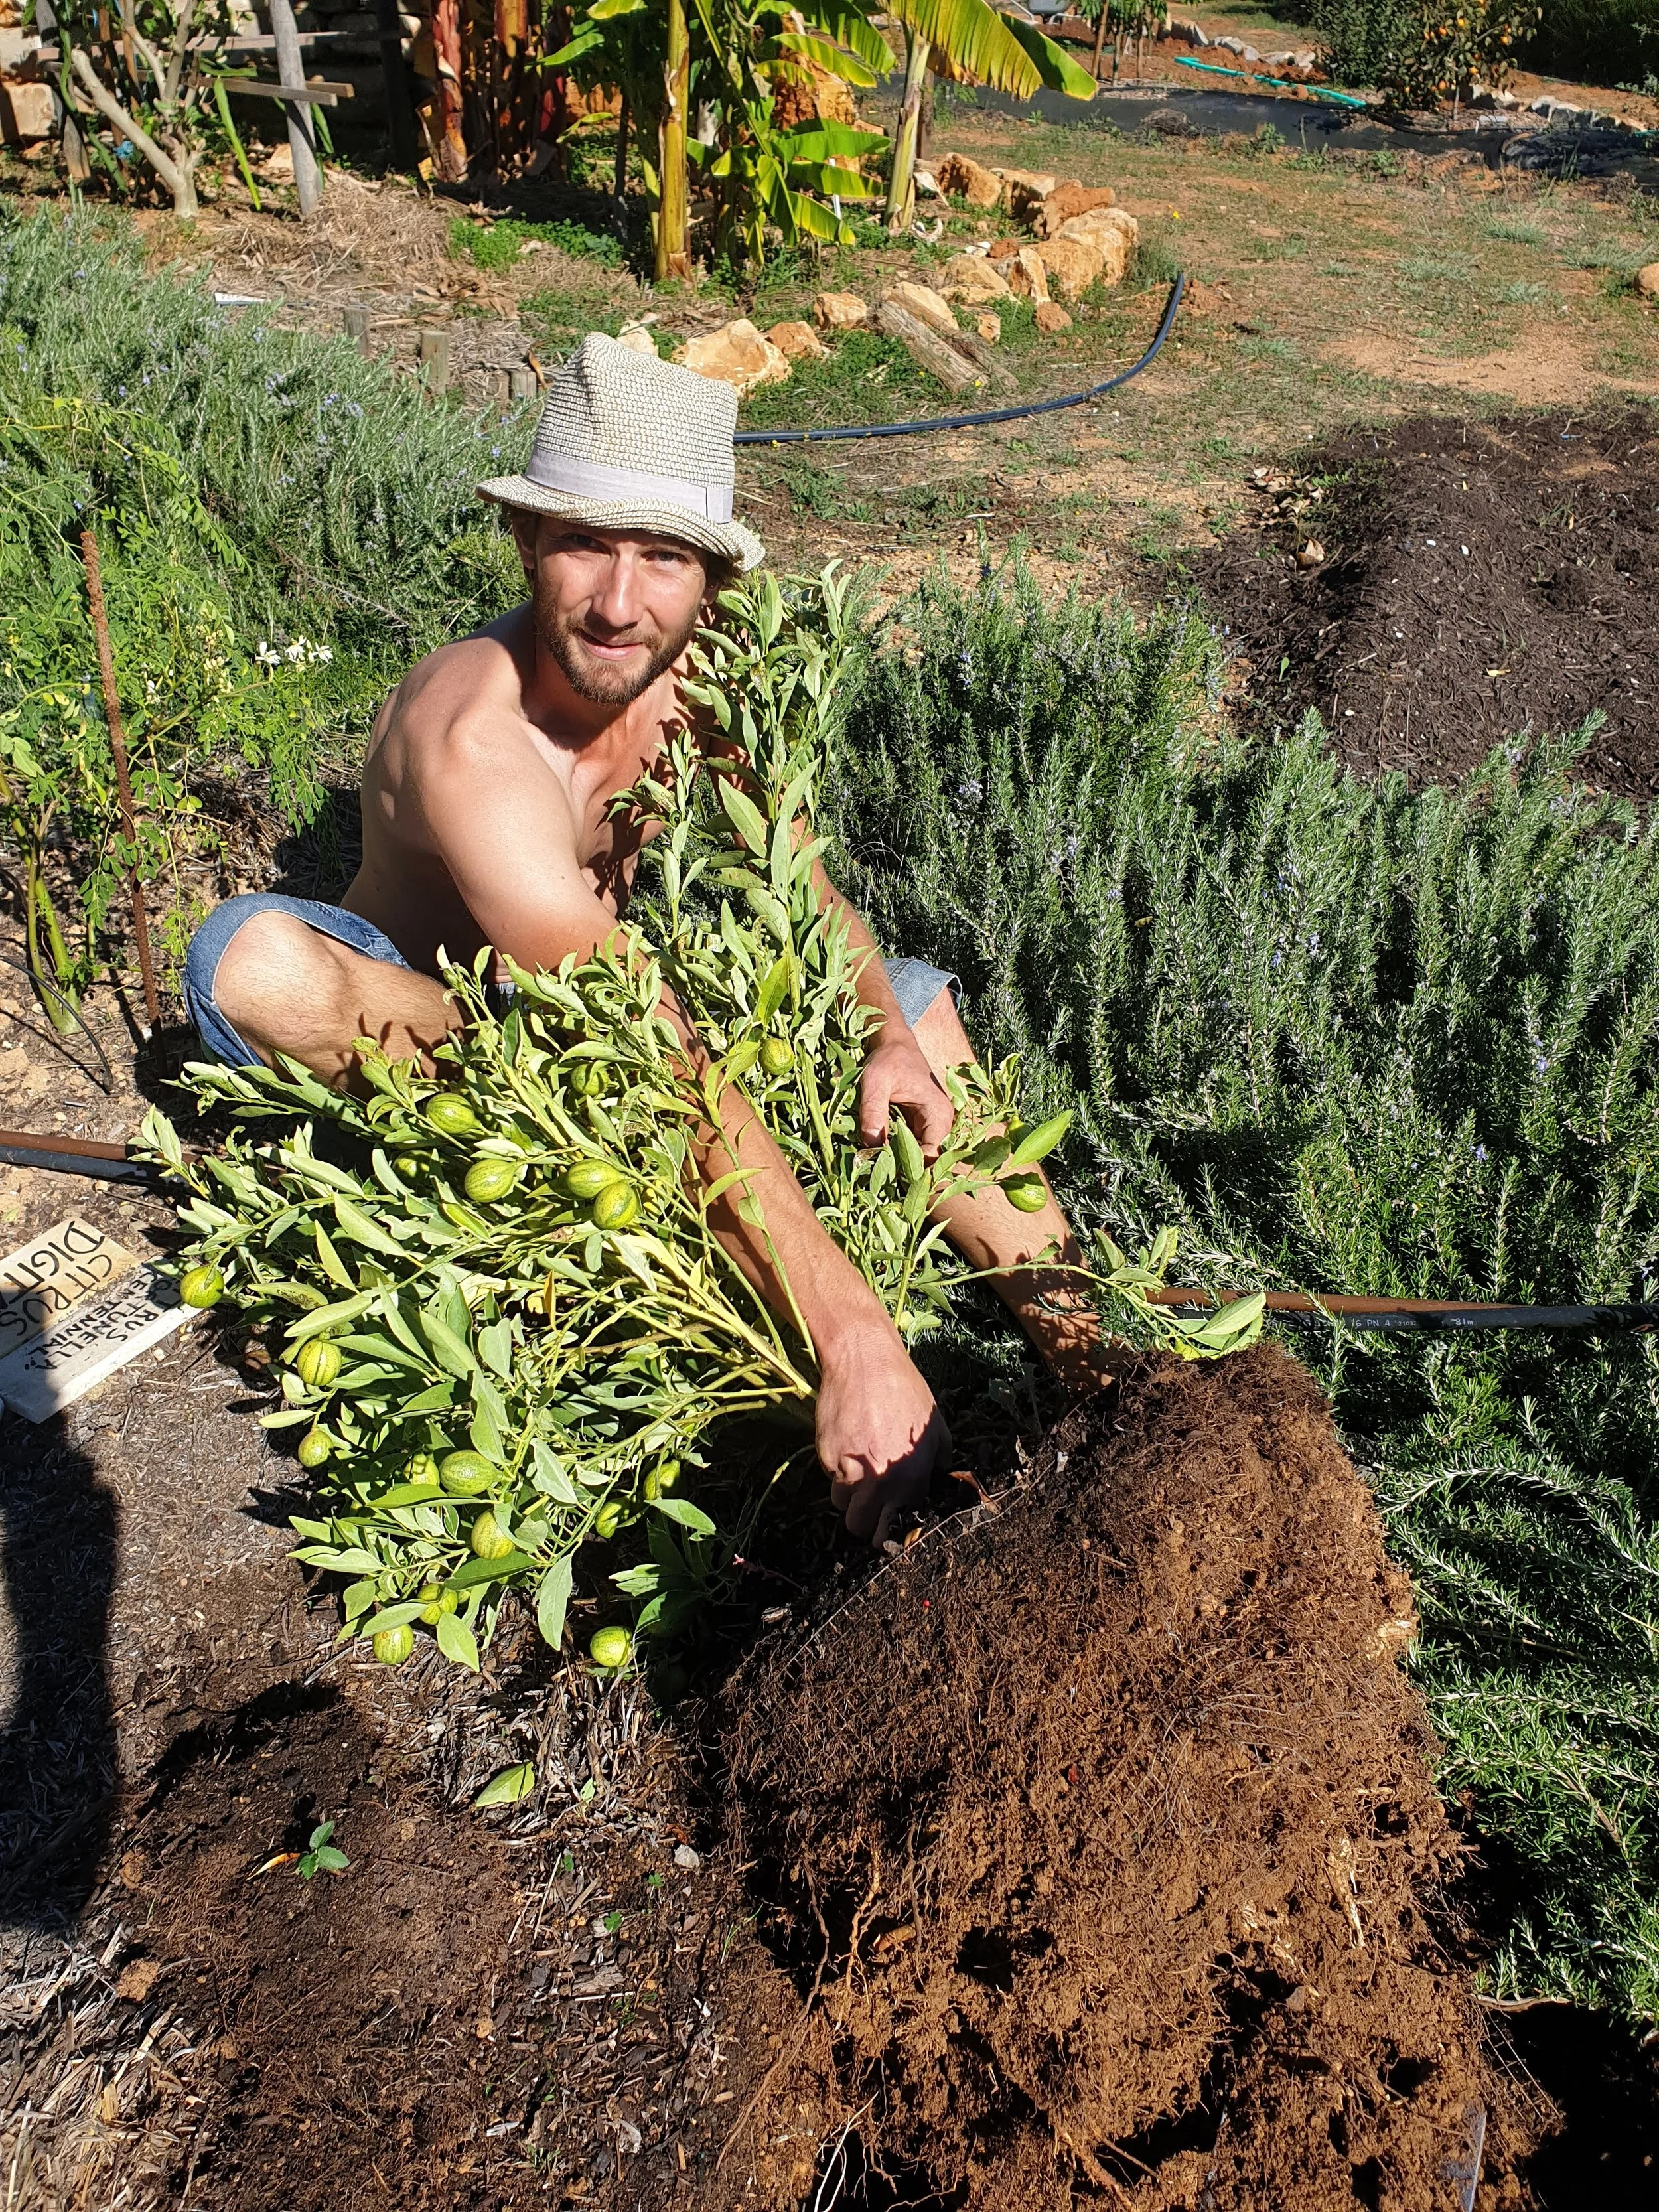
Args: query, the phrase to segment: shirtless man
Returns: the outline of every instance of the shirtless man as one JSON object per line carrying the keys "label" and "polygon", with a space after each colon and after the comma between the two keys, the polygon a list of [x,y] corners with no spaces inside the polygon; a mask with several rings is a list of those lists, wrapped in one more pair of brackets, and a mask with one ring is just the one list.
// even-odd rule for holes
{"label": "shirtless man", "polygon": [[[289,1054],[330,1081],[352,1079],[354,1038],[373,1036],[395,1057],[427,1054],[461,1018],[438,977],[440,952],[465,963],[488,944],[530,969],[587,955],[612,932],[632,884],[642,826],[611,811],[685,719],[677,670],[728,576],[760,562],[764,549],[731,514],[735,398],[729,389],[592,335],[555,379],[525,474],[479,488],[507,510],[532,600],[416,665],[380,711],[362,781],[363,863],[337,907],[261,894],[230,900],[207,920],[190,950],[185,998],[206,1048],[233,1064]],[[882,1305],[823,1230],[764,1127],[735,1105],[701,1164],[711,1181],[736,1165],[756,1170],[769,1233],[820,1362],[816,1447],[852,1530],[873,1536],[921,1488],[948,1437],[934,1401]],[[858,988],[880,1018],[860,1083],[860,1133],[873,1146],[901,1111],[929,1152],[947,1136],[953,1112],[933,1071],[972,1058],[945,974],[920,962],[870,957]],[[951,1238],[976,1267],[1014,1267],[1052,1246],[1069,1262],[1076,1249],[1056,1204],[1025,1216],[994,1188],[950,1205]],[[1006,1300],[1051,1365],[1085,1374],[1095,1340],[1091,1319],[1051,1310],[1061,1278],[1027,1273],[1000,1285]],[[719,1234],[771,1302],[787,1309],[764,1242],[728,1207],[715,1215]],[[874,948],[864,924],[822,876],[821,894],[842,904],[855,945]]]}

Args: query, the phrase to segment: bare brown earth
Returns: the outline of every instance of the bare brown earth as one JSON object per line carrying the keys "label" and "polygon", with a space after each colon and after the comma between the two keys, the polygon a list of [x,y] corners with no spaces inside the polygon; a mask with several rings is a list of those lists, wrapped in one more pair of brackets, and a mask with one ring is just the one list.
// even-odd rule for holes
{"label": "bare brown earth", "polygon": [[1318,708],[1348,765],[1363,775],[1398,769],[1417,783],[1459,777],[1507,738],[1569,732],[1593,713],[1603,721],[1582,756],[1579,773],[1602,787],[1646,805],[1659,787],[1659,639],[1651,614],[1659,582],[1659,416],[1644,407],[1596,413],[1561,410],[1469,422],[1431,416],[1347,435],[1253,482],[1251,520],[1193,567],[1192,575],[1245,657],[1241,675],[1264,722]]}

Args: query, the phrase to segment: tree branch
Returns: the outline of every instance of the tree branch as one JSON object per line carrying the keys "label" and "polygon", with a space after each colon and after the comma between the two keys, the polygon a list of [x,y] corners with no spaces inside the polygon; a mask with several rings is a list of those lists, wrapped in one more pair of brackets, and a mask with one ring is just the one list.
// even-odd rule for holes
{"label": "tree branch", "polygon": [[150,73],[159,94],[162,85],[164,74],[159,58],[152,46],[137,28],[133,0],[122,0],[119,14],[123,29],[131,46],[137,49]]}
{"label": "tree branch", "polygon": [[189,167],[173,160],[145,132],[99,76],[84,49],[70,46],[70,63],[75,76],[100,113],[126,137],[149,163],[173,196],[175,214],[192,216],[196,211],[196,195]]}
{"label": "tree branch", "polygon": [[186,59],[197,0],[183,0],[178,21],[162,92],[162,105],[168,109],[173,108],[177,102],[179,82]]}

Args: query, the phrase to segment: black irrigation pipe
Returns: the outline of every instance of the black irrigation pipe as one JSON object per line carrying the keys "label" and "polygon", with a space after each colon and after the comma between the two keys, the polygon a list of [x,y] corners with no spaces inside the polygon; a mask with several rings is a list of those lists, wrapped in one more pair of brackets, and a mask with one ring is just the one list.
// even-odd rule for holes
{"label": "black irrigation pipe", "polygon": [[1184,293],[1185,272],[1176,273],[1160,325],[1151,347],[1130,368],[1087,390],[1039,402],[970,414],[884,424],[834,428],[738,431],[734,435],[734,445],[773,445],[897,437],[989,426],[1069,409],[1093,402],[1139,375],[1154,361],[1166,340]]}

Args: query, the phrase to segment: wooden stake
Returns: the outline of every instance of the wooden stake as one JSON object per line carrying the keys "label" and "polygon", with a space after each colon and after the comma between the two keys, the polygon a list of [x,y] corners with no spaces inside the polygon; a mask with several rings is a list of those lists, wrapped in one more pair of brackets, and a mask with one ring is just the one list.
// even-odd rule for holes
{"label": "wooden stake", "polygon": [[[107,722],[116,769],[122,830],[131,848],[136,848],[136,825],[125,735],[117,693],[107,617],[102,589],[99,554],[94,533],[89,527],[80,534]],[[154,970],[145,902],[136,865],[129,874],[136,939],[149,1025],[146,1038],[160,1023],[161,1008]]]}
{"label": "wooden stake", "polygon": [[[320,204],[323,188],[320,168],[316,157],[313,123],[306,106],[297,101],[287,102],[288,131],[301,217],[308,221]],[[269,11],[282,87],[303,89],[306,82],[296,24],[291,0],[270,0]]]}

